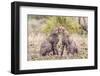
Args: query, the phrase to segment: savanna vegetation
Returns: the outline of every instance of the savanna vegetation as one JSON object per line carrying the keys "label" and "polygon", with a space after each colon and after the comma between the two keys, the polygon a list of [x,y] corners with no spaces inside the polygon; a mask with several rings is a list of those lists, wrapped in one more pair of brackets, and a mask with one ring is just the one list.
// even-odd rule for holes
{"label": "savanna vegetation", "polygon": [[[43,60],[66,59],[83,59],[88,58],[88,42],[87,44],[88,40],[88,18],[86,17],[81,17],[65,16],[67,17],[63,16],[44,16],[32,15],[28,15],[27,19],[28,23],[27,25],[28,29],[28,33],[27,38],[28,36],[27,43],[28,43],[27,48],[28,48],[27,53],[28,55],[27,59],[30,60]],[[55,39],[53,43],[50,43],[54,40],[52,39]],[[58,41],[55,40],[57,39],[55,38],[57,37],[58,40]],[[56,33],[57,36],[53,35]],[[55,44],[55,41],[57,42]],[[41,52],[42,49],[42,54]],[[65,40],[65,44],[64,42]]]}

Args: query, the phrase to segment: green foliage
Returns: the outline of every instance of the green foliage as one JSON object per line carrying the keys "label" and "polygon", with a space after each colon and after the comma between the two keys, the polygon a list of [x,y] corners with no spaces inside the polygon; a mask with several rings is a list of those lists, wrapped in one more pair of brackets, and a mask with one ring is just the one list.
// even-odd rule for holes
{"label": "green foliage", "polygon": [[62,26],[66,24],[66,17],[60,16],[62,17],[57,16],[56,18],[56,22],[60,25],[62,25]]}
{"label": "green foliage", "polygon": [[80,25],[79,24],[74,17],[66,17],[66,21],[65,28],[71,33],[77,33],[81,32]]}
{"label": "green foliage", "polygon": [[80,30],[80,26],[78,22],[76,21],[75,17],[70,17],[56,16],[50,16],[47,20],[45,24],[44,26],[43,24],[42,30],[43,32],[48,33],[49,33],[56,27],[62,26],[66,28],[65,29],[69,31],[71,33],[78,33],[82,30]]}
{"label": "green foliage", "polygon": [[45,24],[44,24],[42,28],[42,32],[46,33],[50,33],[54,28],[58,26],[56,21],[56,17],[49,17]]}

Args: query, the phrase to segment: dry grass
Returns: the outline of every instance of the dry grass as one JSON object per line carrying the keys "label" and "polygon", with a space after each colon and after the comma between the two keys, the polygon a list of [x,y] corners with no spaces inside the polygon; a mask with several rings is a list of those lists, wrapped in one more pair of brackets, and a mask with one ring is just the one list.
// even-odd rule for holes
{"label": "dry grass", "polygon": [[[46,39],[47,35],[44,35],[46,34],[40,32],[40,29],[45,22],[46,19],[40,19],[38,20],[34,18],[30,19],[32,18],[29,18],[28,23],[28,40],[26,41],[28,41],[27,45],[28,43],[27,48],[27,60],[30,61],[34,60],[32,61],[37,60],[55,60],[59,59],[57,60],[64,59],[84,59],[88,58],[88,45],[87,41],[88,43],[87,35],[83,34],[84,35],[75,34],[71,34],[71,37],[75,42],[76,43],[79,50],[78,49],[78,54],[75,54],[73,57],[70,53],[70,55],[67,55],[67,51],[68,50],[64,49],[64,53],[63,56],[57,55],[59,56],[55,55],[51,55],[42,57],[44,56],[40,56],[40,47],[42,42]],[[61,39],[57,45],[57,49],[59,49],[59,55],[61,52],[61,45],[62,47],[61,43]],[[73,31],[72,28],[71,30]],[[52,21],[54,21],[53,19]]]}
{"label": "dry grass", "polygon": [[[72,34],[71,37],[76,43],[79,50],[77,55],[76,53],[74,56],[70,54],[68,55],[67,56],[67,51],[68,50],[64,49],[64,53],[63,56],[57,55],[42,56],[40,56],[40,46],[42,42],[46,39],[46,35],[42,33],[34,34],[36,33],[31,33],[30,35],[29,33],[28,40],[28,60],[52,60],[67,59],[83,59],[88,58],[88,50],[87,46],[88,48],[87,43],[87,37],[86,36],[82,36],[77,34]],[[59,42],[57,48],[58,50],[59,48],[59,55],[61,52],[59,45],[60,47],[61,45],[59,40]]]}

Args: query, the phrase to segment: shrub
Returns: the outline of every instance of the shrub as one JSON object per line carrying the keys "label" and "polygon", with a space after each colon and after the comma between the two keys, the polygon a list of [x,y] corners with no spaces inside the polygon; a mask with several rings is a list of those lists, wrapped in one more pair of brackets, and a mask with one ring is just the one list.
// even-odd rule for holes
{"label": "shrub", "polygon": [[50,33],[54,28],[61,26],[66,27],[64,28],[70,32],[68,33],[79,33],[81,31],[79,23],[76,21],[75,17],[71,17],[57,16],[51,16],[45,21],[47,22],[43,25],[42,30],[42,32],[46,33]]}

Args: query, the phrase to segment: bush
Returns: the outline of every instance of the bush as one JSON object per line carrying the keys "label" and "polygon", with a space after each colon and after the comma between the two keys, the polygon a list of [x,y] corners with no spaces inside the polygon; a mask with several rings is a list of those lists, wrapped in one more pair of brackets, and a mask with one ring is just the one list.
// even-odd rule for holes
{"label": "bush", "polygon": [[71,17],[57,16],[51,16],[45,21],[47,22],[43,25],[42,30],[42,32],[47,33],[49,33],[56,27],[62,26],[66,28],[65,29],[69,31],[69,33],[79,33],[81,31],[79,23],[76,21],[75,17]]}

